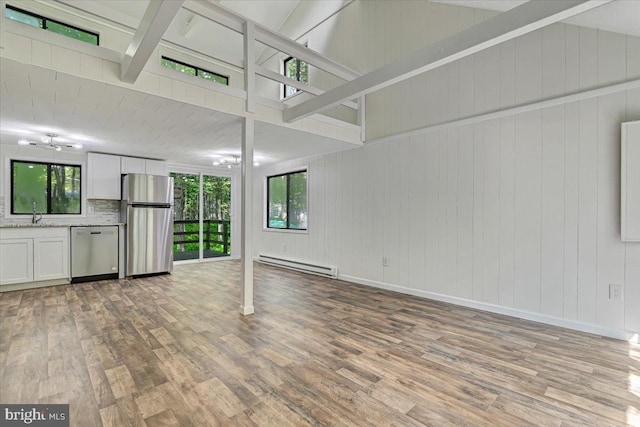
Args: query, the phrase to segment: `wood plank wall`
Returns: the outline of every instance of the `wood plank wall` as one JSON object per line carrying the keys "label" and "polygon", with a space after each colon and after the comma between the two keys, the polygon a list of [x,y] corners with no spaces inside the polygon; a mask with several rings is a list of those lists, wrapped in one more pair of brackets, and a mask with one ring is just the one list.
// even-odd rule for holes
{"label": "wood plank wall", "polygon": [[[309,235],[261,232],[264,201],[260,190],[256,192],[256,250],[336,265],[344,275],[403,287],[448,295],[618,329],[640,331],[640,244],[621,243],[619,225],[620,122],[640,119],[640,90],[633,90],[470,125],[400,138],[351,151],[271,166],[256,178],[256,188],[262,188],[264,175],[308,164],[310,184]],[[640,38],[562,24],[558,24],[508,42],[368,97],[367,133],[373,138],[465,116],[530,102],[640,77]],[[473,21],[462,8],[431,4],[426,23]],[[375,1],[366,11],[367,23],[378,22],[386,6]],[[624,301],[611,301],[608,296],[609,284],[624,285]],[[371,67],[390,55],[385,41],[378,56],[364,64]],[[384,33],[398,41],[403,38],[385,27]],[[351,21],[346,14],[338,24],[349,26]],[[340,26],[332,28],[337,34],[346,34]],[[382,266],[382,257],[389,258],[389,267]]]}

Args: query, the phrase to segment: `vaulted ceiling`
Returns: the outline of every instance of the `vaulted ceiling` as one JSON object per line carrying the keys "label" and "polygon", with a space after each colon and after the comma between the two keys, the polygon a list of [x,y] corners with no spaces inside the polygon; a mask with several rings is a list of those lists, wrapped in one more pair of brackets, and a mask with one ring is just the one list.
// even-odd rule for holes
{"label": "vaulted ceiling", "polygon": [[[640,1],[636,0],[617,0],[568,19],[564,22],[570,24],[630,35],[640,36]],[[528,0],[429,0],[433,2],[503,12],[524,4]]]}
{"label": "vaulted ceiling", "polygon": [[[164,159],[179,163],[207,166],[221,154],[239,154],[241,122],[238,117],[124,88],[67,75],[46,69],[21,64],[3,58],[0,63],[1,93],[0,144],[15,144],[20,137],[39,139],[46,131],[60,134],[59,142],[82,142],[86,150]],[[255,159],[262,164],[353,148],[353,145],[328,138],[265,123],[257,122],[256,126]],[[167,32],[181,35],[191,41],[195,49],[215,56],[223,52],[230,56],[242,55],[242,37],[185,10],[181,10]],[[62,0],[61,3],[136,29],[149,4],[149,0]],[[256,1],[252,0],[236,1],[224,0],[219,3],[277,32],[301,0]],[[342,4],[344,0],[322,0]]]}
{"label": "vaulted ceiling", "polygon": [[[202,108],[125,89],[2,60],[1,67],[2,144],[12,144],[26,132],[54,132],[74,136],[92,151],[112,152],[118,154],[148,156],[152,151],[157,158],[171,159],[175,162],[208,165],[217,153],[231,154],[239,152],[240,121],[236,117]],[[349,144],[272,125],[259,123],[256,128],[256,156],[258,161],[267,163],[352,148]],[[241,59],[241,36],[182,9],[166,32],[184,38],[193,49],[207,55]],[[569,19],[570,23],[640,36],[640,0],[617,0],[611,3]],[[303,0],[220,0],[218,3],[274,31],[280,30]],[[62,4],[136,30],[150,0],[59,0]],[[504,11],[522,4],[525,0],[428,0],[453,5]],[[328,11],[337,10],[352,0],[313,0],[329,4]],[[308,21],[309,29],[328,15],[319,15]]]}

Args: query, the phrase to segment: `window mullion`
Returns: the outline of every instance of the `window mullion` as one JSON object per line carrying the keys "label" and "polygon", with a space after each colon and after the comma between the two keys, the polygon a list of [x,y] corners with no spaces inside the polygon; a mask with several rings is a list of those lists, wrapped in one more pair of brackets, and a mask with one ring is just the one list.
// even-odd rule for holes
{"label": "window mullion", "polygon": [[289,174],[285,176],[287,181],[286,186],[286,201],[287,217],[286,228],[288,229],[292,228],[290,226],[290,176]]}
{"label": "window mullion", "polygon": [[47,214],[51,214],[51,202],[52,198],[51,191],[52,193],[51,184],[51,164],[47,165],[47,201],[46,212]]}

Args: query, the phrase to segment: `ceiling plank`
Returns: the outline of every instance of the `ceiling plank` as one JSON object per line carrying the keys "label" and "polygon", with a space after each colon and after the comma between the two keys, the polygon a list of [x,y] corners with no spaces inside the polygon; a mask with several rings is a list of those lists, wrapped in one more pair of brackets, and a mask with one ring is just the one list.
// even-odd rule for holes
{"label": "ceiling plank", "polygon": [[138,28],[131,41],[126,51],[121,67],[121,80],[128,83],[134,83],[138,77],[158,44],[184,2],[184,0],[163,0],[159,1],[151,1],[148,6]]}
{"label": "ceiling plank", "polygon": [[286,122],[296,121],[337,105],[347,100],[354,99],[441,66],[476,53],[483,50],[605,4],[613,0],[559,0],[555,1],[531,0],[529,2],[480,23],[452,36],[424,47],[389,64],[328,91],[321,95],[285,110],[283,114]]}

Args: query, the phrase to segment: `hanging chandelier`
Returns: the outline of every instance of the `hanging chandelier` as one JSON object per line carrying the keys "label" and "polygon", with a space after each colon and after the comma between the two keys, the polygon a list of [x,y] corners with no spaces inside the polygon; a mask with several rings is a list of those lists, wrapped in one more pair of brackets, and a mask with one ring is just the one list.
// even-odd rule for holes
{"label": "hanging chandelier", "polygon": [[32,146],[51,149],[60,152],[65,148],[82,149],[83,145],[79,143],[61,144],[54,142],[54,138],[58,137],[58,135],[53,133],[47,133],[45,137],[42,137],[40,141],[36,141],[25,139],[19,139],[18,144],[22,146]]}
{"label": "hanging chandelier", "polygon": [[[225,167],[229,169],[235,168],[239,168],[241,165],[241,155],[230,155],[231,159],[222,156],[217,160],[213,162],[213,166],[218,166]],[[252,164],[256,167],[260,165],[259,162],[255,162]]]}

